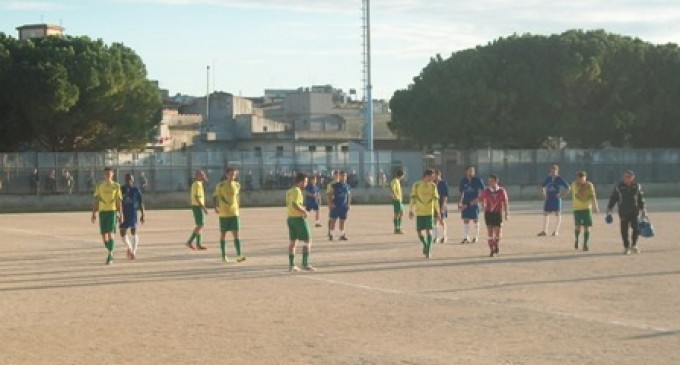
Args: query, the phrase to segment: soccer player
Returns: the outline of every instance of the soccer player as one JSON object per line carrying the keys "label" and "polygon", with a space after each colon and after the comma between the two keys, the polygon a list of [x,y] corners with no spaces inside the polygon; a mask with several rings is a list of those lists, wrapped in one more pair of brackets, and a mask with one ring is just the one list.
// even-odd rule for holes
{"label": "soccer player", "polygon": [[236,260],[239,263],[247,259],[241,254],[241,243],[239,234],[240,228],[240,219],[239,215],[240,201],[240,192],[241,188],[240,183],[237,181],[239,170],[230,167],[225,170],[224,179],[217,184],[213,196],[213,203],[215,212],[219,215],[221,258],[223,262],[228,262],[226,251],[226,236],[227,232],[231,232],[234,240],[234,244],[237,257]]}
{"label": "soccer player", "polygon": [[592,209],[595,213],[599,213],[599,209],[594,185],[589,181],[587,181],[587,175],[585,171],[581,171],[576,174],[576,179],[572,184],[571,188],[572,192],[572,204],[575,223],[575,250],[579,250],[579,237],[582,229],[583,231],[583,251],[589,251],[588,243],[590,235],[590,229],[592,226]]}
{"label": "soccer player", "polygon": [[403,231],[401,230],[401,226],[403,214],[403,205],[402,180],[404,176],[404,171],[400,169],[396,171],[394,178],[390,181],[390,190],[392,195],[392,199],[394,215],[393,223],[394,225],[394,234],[403,234]]}
{"label": "soccer player", "polygon": [[[206,178],[205,173],[201,170],[197,170],[194,177],[194,181],[191,186],[190,199],[191,197],[191,206],[195,223],[195,227],[189,239],[186,243],[187,247],[192,250],[198,249],[201,250],[206,250],[207,248],[201,245],[201,231],[205,224],[205,215],[209,214],[205,204],[205,194],[203,184]],[[196,246],[195,248],[192,241],[196,240]]]}
{"label": "soccer player", "polygon": [[335,224],[339,219],[340,240],[346,241],[348,238],[345,231],[345,223],[348,216],[348,213],[351,208],[351,188],[347,181],[348,175],[346,171],[341,171],[339,174],[339,181],[332,185],[332,198],[330,201],[330,213],[329,236],[329,240],[333,240],[333,233],[335,229]]}
{"label": "soccer player", "polygon": [[339,170],[333,170],[332,175],[332,181],[329,182],[326,187],[326,192],[327,204],[329,208],[328,232],[328,239],[333,240],[332,230],[331,226],[335,223],[331,218],[332,207],[333,193],[333,185],[339,181],[339,174],[340,174]]}
{"label": "soccer player", "polygon": [[[145,210],[141,189],[134,184],[134,176],[131,174],[126,174],[125,179],[125,185],[121,186],[123,219],[119,227],[121,231],[121,237],[128,247],[127,254],[127,259],[135,259],[139,241],[137,233],[137,224],[138,222],[137,213],[138,209],[141,213],[139,220],[143,225],[145,218]],[[126,234],[129,227],[132,236],[130,240]]]}
{"label": "soccer player", "polygon": [[499,246],[502,233],[502,227],[503,217],[508,221],[509,211],[509,201],[507,193],[505,189],[499,186],[499,180],[497,175],[491,173],[487,180],[488,186],[480,195],[477,199],[484,206],[484,216],[488,234],[488,243],[490,251],[490,257],[499,254]]}
{"label": "soccer player", "polygon": [[440,170],[436,169],[435,172],[435,179],[434,181],[436,185],[439,198],[439,211],[441,218],[441,224],[436,224],[434,228],[434,241],[436,244],[440,231],[441,226],[441,236],[440,242],[443,243],[447,242],[447,229],[446,220],[448,217],[447,207],[449,191],[448,184],[442,178],[442,174]]}
{"label": "soccer player", "polygon": [[93,209],[91,219],[92,223],[95,223],[97,219],[97,211],[99,218],[100,232],[104,246],[107,248],[108,254],[105,264],[109,265],[113,263],[114,241],[114,236],[117,220],[124,224],[121,214],[121,202],[122,198],[120,185],[113,180],[113,169],[110,167],[105,167],[103,171],[103,180],[96,185],[93,196]]}
{"label": "soccer player", "polygon": [[304,207],[304,198],[303,191],[308,181],[307,175],[303,173],[298,173],[295,177],[295,186],[288,190],[286,194],[286,203],[288,216],[287,223],[290,241],[289,246],[289,272],[296,272],[300,270],[295,264],[295,253],[298,240],[304,242],[303,251],[302,268],[307,271],[313,271],[317,270],[309,263],[309,258],[311,247],[311,236],[309,228],[306,221],[308,214]]}
{"label": "soccer player", "polygon": [[[467,166],[465,172],[466,176],[461,180],[459,188],[460,198],[459,197],[458,207],[461,212],[461,217],[463,221],[463,233],[464,237],[460,244],[471,243],[469,242],[476,243],[478,240],[480,227],[479,224],[479,205],[476,200],[485,188],[484,182],[480,178],[475,176],[476,171],[474,166]],[[469,234],[471,220],[474,224],[474,235],[471,241]],[[476,203],[472,204],[473,200]]]}
{"label": "soccer player", "polygon": [[433,240],[432,233],[435,218],[440,224],[442,220],[439,211],[439,198],[436,185],[434,183],[434,171],[430,169],[426,169],[421,180],[413,184],[410,196],[410,201],[409,218],[412,219],[416,216],[416,228],[417,234],[423,246],[423,253],[426,258],[430,258]]}
{"label": "soccer player", "polygon": [[[629,170],[624,173],[623,179],[615,188],[610,197],[607,210],[607,214],[611,214],[614,206],[618,204],[618,210],[620,221],[620,229],[624,247],[624,254],[629,255],[632,250],[639,254],[640,250],[637,245],[639,235],[638,218],[639,215],[646,216],[644,193],[640,184],[636,181],[634,172]],[[632,236],[629,236],[629,228],[632,228]]]}
{"label": "soccer player", "polygon": [[[550,215],[553,214],[556,216],[557,222],[554,230],[551,236],[558,236],[562,218],[561,211],[562,199],[569,194],[571,189],[566,180],[559,175],[559,166],[556,164],[552,164],[549,175],[544,181],[541,187],[541,191],[544,201],[544,214],[543,227],[542,231],[537,234],[537,236],[546,236],[548,230]],[[562,188],[567,189],[562,193]]]}
{"label": "soccer player", "polygon": [[312,175],[309,179],[308,183],[305,190],[306,191],[305,200],[305,208],[307,212],[314,211],[315,213],[315,227],[321,227],[320,220],[320,211],[319,213],[320,205],[320,190],[317,184],[318,180],[317,175]]}

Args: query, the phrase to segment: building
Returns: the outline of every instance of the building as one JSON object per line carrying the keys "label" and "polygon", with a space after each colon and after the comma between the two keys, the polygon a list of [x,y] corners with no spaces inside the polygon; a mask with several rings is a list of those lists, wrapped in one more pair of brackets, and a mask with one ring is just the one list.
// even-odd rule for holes
{"label": "building", "polygon": [[63,36],[65,28],[61,26],[56,25],[42,24],[32,24],[21,26],[16,28],[19,33],[19,40],[22,41],[35,38],[40,38],[48,36]]}

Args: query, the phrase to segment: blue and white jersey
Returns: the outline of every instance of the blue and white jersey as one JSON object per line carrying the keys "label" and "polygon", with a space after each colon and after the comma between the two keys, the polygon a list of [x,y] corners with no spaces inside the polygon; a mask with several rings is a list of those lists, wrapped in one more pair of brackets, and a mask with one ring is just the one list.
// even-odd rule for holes
{"label": "blue and white jersey", "polygon": [[445,197],[448,198],[449,196],[449,189],[448,185],[444,180],[440,180],[437,184],[437,190],[439,197],[440,206],[443,206],[444,202],[443,198]]}
{"label": "blue and white jersey", "polygon": [[137,186],[133,186],[123,185],[121,188],[122,198],[122,202],[123,214],[126,216],[136,216],[136,213],[143,201],[141,190]]}
{"label": "blue and white jersey", "polygon": [[339,182],[332,185],[333,193],[333,201],[334,205],[338,208],[344,208],[348,207],[349,203],[349,197],[351,189],[350,184],[344,183]]}
{"label": "blue and white jersey", "polygon": [[305,197],[305,201],[307,204],[316,202],[317,197],[319,193],[319,188],[317,185],[313,184],[308,184],[305,188],[305,193],[306,191]]}
{"label": "blue and white jersey", "polygon": [[462,197],[462,203],[467,204],[478,197],[485,188],[485,184],[483,182],[480,178],[476,177],[468,178],[466,177],[461,180],[459,187],[459,191]]}
{"label": "blue and white jersey", "polygon": [[546,178],[542,185],[543,188],[545,188],[547,198],[559,198],[560,194],[562,188],[569,189],[569,185],[565,179],[560,176],[553,176],[551,175]]}

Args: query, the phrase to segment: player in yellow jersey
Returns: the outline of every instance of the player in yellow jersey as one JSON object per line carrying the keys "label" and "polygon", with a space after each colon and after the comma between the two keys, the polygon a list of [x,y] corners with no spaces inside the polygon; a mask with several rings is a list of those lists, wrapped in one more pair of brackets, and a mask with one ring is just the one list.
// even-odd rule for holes
{"label": "player in yellow jersey", "polygon": [[237,257],[235,261],[241,262],[246,259],[241,253],[241,244],[239,235],[240,227],[240,216],[239,212],[240,206],[240,192],[241,188],[240,184],[237,180],[239,171],[234,168],[227,168],[225,172],[225,180],[217,184],[213,197],[213,201],[215,212],[219,215],[220,235],[220,245],[223,262],[228,262],[226,251],[226,236],[227,232],[232,232]]}
{"label": "player in yellow jersey", "polygon": [[114,240],[114,236],[117,220],[122,223],[122,214],[121,202],[122,200],[121,187],[117,182],[113,181],[113,170],[109,167],[105,167],[103,171],[104,179],[96,185],[93,196],[93,209],[91,219],[92,223],[96,223],[98,211],[100,231],[104,245],[107,249],[108,253],[106,264],[109,265],[113,263]]}
{"label": "player in yellow jersey", "polygon": [[[209,214],[205,204],[205,195],[203,183],[206,179],[205,173],[201,170],[197,170],[194,177],[194,181],[191,186],[190,192],[191,206],[195,224],[195,227],[189,239],[186,243],[187,247],[192,250],[198,249],[202,251],[208,249],[200,244],[202,239],[201,232],[205,224],[205,215]],[[196,246],[195,248],[192,241],[196,240]]]}
{"label": "player in yellow jersey", "polygon": [[599,208],[594,185],[588,181],[586,172],[581,171],[576,174],[576,180],[572,182],[571,188],[572,194],[572,204],[575,223],[575,250],[579,250],[579,236],[583,228],[583,251],[589,251],[588,243],[590,235],[590,230],[592,226],[592,211],[599,214]]}
{"label": "player in yellow jersey", "polygon": [[434,220],[436,219],[438,223],[443,224],[441,216],[439,212],[439,198],[436,185],[434,183],[435,174],[433,170],[429,169],[423,173],[423,178],[412,186],[410,197],[410,205],[409,216],[412,220],[415,214],[416,218],[416,228],[418,236],[423,246],[423,253],[426,258],[430,258],[433,239],[432,234],[432,230],[434,226]]}
{"label": "player in yellow jersey", "polygon": [[401,226],[403,214],[403,203],[402,182],[404,175],[404,171],[400,169],[395,173],[394,177],[390,183],[390,190],[392,197],[392,201],[394,216],[393,221],[395,234],[403,234],[403,231],[401,230]]}
{"label": "player in yellow jersey", "polygon": [[303,173],[298,173],[295,177],[295,186],[288,190],[286,194],[287,217],[287,223],[290,241],[289,246],[289,272],[296,272],[300,270],[295,264],[295,253],[298,240],[304,242],[302,264],[304,270],[311,271],[317,270],[309,263],[309,258],[311,247],[311,234],[306,221],[308,214],[305,208],[304,201],[304,189],[308,181],[307,175]]}

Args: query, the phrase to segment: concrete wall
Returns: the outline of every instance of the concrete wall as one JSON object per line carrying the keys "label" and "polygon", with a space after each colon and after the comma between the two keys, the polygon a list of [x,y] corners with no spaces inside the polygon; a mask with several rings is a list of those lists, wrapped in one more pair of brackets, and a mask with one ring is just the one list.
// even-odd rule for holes
{"label": "concrete wall", "polygon": [[[88,194],[31,196],[23,195],[0,195],[0,213],[15,212],[68,211],[85,211],[91,209],[92,197]],[[259,191],[243,191],[242,196],[242,203],[243,207],[254,206],[285,206],[285,190],[261,190]],[[148,209],[187,208],[189,204],[189,192],[181,192],[150,194],[145,195],[145,204]],[[391,196],[387,188],[379,188],[367,189],[357,188],[352,191],[353,201],[359,204],[388,204],[391,200]],[[668,184],[644,184],[646,192],[648,197],[680,197],[680,183],[672,183]],[[524,200],[536,200],[538,195],[536,186],[507,186],[511,201]],[[607,199],[613,187],[608,186],[599,188],[599,198]],[[404,189],[407,196],[410,187]],[[448,200],[455,201],[455,196]]]}

